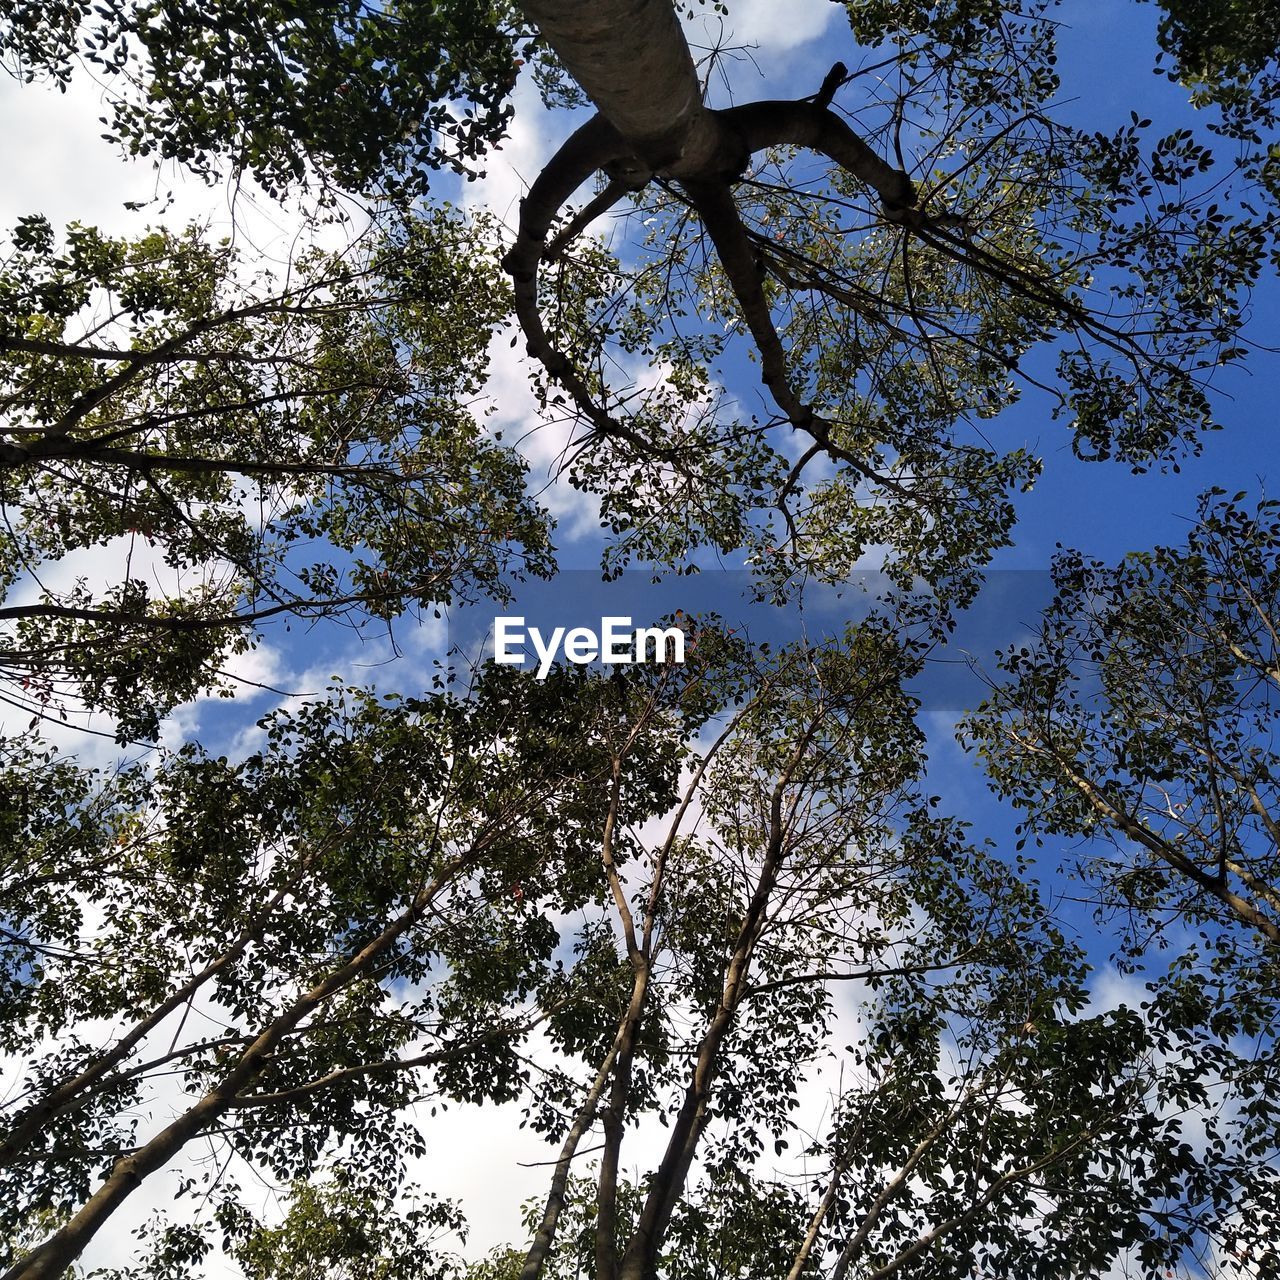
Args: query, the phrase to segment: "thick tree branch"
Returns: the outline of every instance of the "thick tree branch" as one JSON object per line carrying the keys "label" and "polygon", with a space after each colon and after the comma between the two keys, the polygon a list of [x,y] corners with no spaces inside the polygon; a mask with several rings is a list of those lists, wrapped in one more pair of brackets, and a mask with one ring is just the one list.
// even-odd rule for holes
{"label": "thick tree branch", "polygon": [[653,170],[685,161],[700,165],[706,154],[715,152],[715,139],[707,137],[707,113],[701,102],[701,90],[689,48],[670,0],[525,0],[521,7],[576,80],[630,147]]}

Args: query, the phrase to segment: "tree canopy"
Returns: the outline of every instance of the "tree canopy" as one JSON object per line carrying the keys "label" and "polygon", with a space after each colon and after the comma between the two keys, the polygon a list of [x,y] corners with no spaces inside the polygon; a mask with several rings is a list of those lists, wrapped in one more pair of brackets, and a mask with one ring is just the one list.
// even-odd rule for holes
{"label": "tree canopy", "polygon": [[[1064,549],[1037,633],[1002,652],[987,695],[958,732],[1020,824],[1007,843],[937,782],[920,680],[1014,534],[1019,504],[1057,451],[1139,473],[1194,466],[1208,433],[1233,426],[1222,379],[1267,355],[1253,306],[1280,267],[1276,25],[1264,6],[1163,3],[1142,58],[1186,88],[1175,119],[1090,120],[1057,53],[1061,11],[1048,1],[849,2],[833,65],[800,95],[712,105],[731,52],[695,61],[688,13],[668,0],[530,0],[520,5],[32,4],[0,3],[0,55],[21,79],[99,77],[115,143],[283,196],[319,192],[325,214],[276,265],[198,228],[112,231],[24,216],[0,265],[0,664],[16,719],[0,740],[0,1047],[17,1072],[0,1111],[0,1230],[11,1280],[56,1277],[85,1264],[139,1188],[170,1171],[175,1203],[142,1229],[130,1275],[193,1276],[219,1256],[251,1279],[420,1274],[494,1280],[862,1277],[1280,1275],[1280,1104],[1275,704],[1280,620],[1275,503],[1210,489],[1185,540],[1112,562]],[[726,559],[749,567],[758,596],[791,607],[875,557],[887,587],[839,632],[769,647],[711,615],[694,620],[685,664],[532,674],[487,662],[440,668],[409,696],[337,681],[324,696],[286,700],[225,745],[164,737],[166,712],[228,683],[227,663],[283,626],[409,627],[425,612],[556,573],[554,521],[531,483],[527,450],[486,427],[486,375],[506,339],[525,348],[542,432],[562,431],[560,474],[597,504],[601,570],[695,573]],[[507,1106],[548,1143],[545,1191],[525,1206],[525,1232],[482,1259],[463,1253],[464,1205],[412,1190],[441,1108]],[[510,226],[461,205],[454,179],[495,162],[521,73],[564,127]],[[45,726],[82,704],[150,752],[95,768]],[[1007,426],[1016,405],[1048,422],[1039,448]],[[278,1187],[283,1211],[263,1211],[252,1179]],[[815,1088],[828,1099],[815,1131],[804,1107]]]}
{"label": "tree canopy", "polygon": [[133,154],[174,159],[207,174],[227,159],[277,194],[308,177],[354,189],[393,178],[403,182],[449,165],[465,170],[499,134],[509,117],[519,39],[527,33],[514,6],[459,3],[368,5],[359,0],[318,5],[237,3],[97,3],[75,0],[48,5],[12,0],[6,4],[3,48],[13,72],[25,78],[51,76],[64,86],[81,69],[103,79],[111,134]]}
{"label": "tree canopy", "polygon": [[[42,714],[57,713],[71,697],[112,713],[123,737],[153,737],[164,712],[217,679],[225,657],[252,644],[270,618],[390,618],[500,584],[507,571],[545,572],[550,565],[548,524],[525,493],[522,461],[484,435],[467,404],[481,391],[487,340],[503,313],[497,278],[476,229],[446,207],[369,231],[340,255],[315,249],[297,254],[281,279],[264,265],[246,280],[240,254],[191,228],[179,234],[154,229],[132,242],[74,225],[61,237],[39,216],[19,223],[0,283],[5,302],[0,354],[6,416],[0,458],[4,584],[20,598],[0,609],[6,698]],[[53,567],[93,548],[116,553],[119,581],[60,580]]]}

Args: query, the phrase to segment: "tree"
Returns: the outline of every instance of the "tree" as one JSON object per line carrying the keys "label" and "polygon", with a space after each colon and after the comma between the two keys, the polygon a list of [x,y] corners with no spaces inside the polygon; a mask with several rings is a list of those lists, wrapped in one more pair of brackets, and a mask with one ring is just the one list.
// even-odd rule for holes
{"label": "tree", "polygon": [[[1273,129],[1278,121],[1274,111],[1277,54],[1280,50],[1276,35],[1279,13],[1273,3],[1246,5],[1237,3],[1209,4],[1201,0],[1163,0],[1164,15],[1157,34],[1162,53],[1173,60],[1170,76],[1191,87],[1197,105],[1213,104],[1223,111],[1222,133],[1256,147],[1263,141],[1259,129]],[[1275,156],[1270,149],[1246,152],[1246,165],[1255,166],[1273,195],[1276,190]]]}
{"label": "tree", "polygon": [[1202,499],[1200,519],[1185,546],[1138,553],[1114,568],[1069,552],[1059,556],[1053,570],[1057,594],[1042,619],[1035,644],[1010,650],[1000,664],[1007,678],[968,726],[998,788],[1027,814],[1027,830],[1039,834],[1077,834],[1117,843],[1119,858],[1088,860],[1088,873],[1111,900],[1131,903],[1140,910],[1256,935],[1280,945],[1280,869],[1272,740],[1280,673],[1280,579],[1276,557],[1280,536],[1274,502],[1262,503],[1253,514],[1215,490]]}
{"label": "tree", "polygon": [[[280,1198],[288,1208],[279,1224],[264,1224],[230,1195],[221,1198],[216,1211],[226,1253],[250,1280],[347,1280],[364,1275],[386,1280],[423,1276],[438,1280],[458,1274],[454,1259],[439,1247],[441,1238],[462,1229],[459,1210],[447,1201],[409,1194],[396,1202],[379,1182],[348,1166],[339,1165],[324,1182],[297,1182]],[[136,1234],[149,1246],[128,1269],[100,1268],[94,1273],[104,1280],[122,1280],[129,1275],[179,1275],[209,1259],[213,1244],[207,1232],[184,1222],[152,1222]]]}
{"label": "tree", "polygon": [[[505,307],[479,231],[443,209],[371,230],[342,254],[309,249],[284,266],[283,280],[258,267],[255,280],[228,244],[212,244],[201,233],[152,231],[131,242],[72,225],[61,244],[41,217],[20,222],[0,282],[0,371],[5,419],[0,431],[3,587],[20,598],[0,608],[0,666],[8,680],[5,699],[34,714],[56,716],[77,698],[111,713],[121,737],[155,737],[161,714],[216,680],[225,657],[252,645],[269,619],[344,619],[357,626],[448,601],[480,588],[500,591],[507,572],[547,572],[550,547],[546,519],[524,492],[523,466],[515,454],[486,438],[470,407],[484,377],[486,344]],[[84,564],[90,550],[98,563],[64,586],[60,564]]]}
{"label": "tree", "polygon": [[[530,1122],[561,1147],[521,1275],[554,1275],[586,1241],[595,1275],[702,1275],[730,1246],[740,1268],[809,1274],[827,1253],[837,1276],[856,1266],[891,1275],[922,1259],[949,1267],[1105,1264],[1164,1215],[1149,1265],[1166,1265],[1192,1237],[1171,1214],[1197,1170],[1176,1118],[1151,1109],[1150,1032],[1130,1010],[1087,1015],[1086,968],[1027,884],[934,810],[919,789],[923,741],[900,683],[920,660],[883,619],[822,650],[785,651],[760,669],[734,642],[701,632],[694,668],[626,681],[561,673],[546,682],[491,665],[464,701],[443,692],[402,706],[354,694],[265,721],[266,745],[239,765],[187,747],[160,768],[95,779],[61,759],[12,759],[9,784],[27,787],[6,860],[6,1051],[29,1055],[28,1078],[4,1144],[9,1214],[53,1213],[65,1223],[10,1269],[9,1280],[59,1275],[138,1183],[202,1137],[288,1181],[311,1174],[333,1148],[385,1197],[424,1140],[404,1111],[410,1099],[526,1099]],[[833,988],[866,982],[875,1018],[860,1042],[847,1046],[836,1120],[809,1153],[828,1170],[812,1187],[750,1171],[791,1142],[799,1078],[833,1036]],[[645,1117],[662,1117],[670,1135],[658,1165],[635,1187],[620,1177],[628,1136]],[[135,1135],[140,1105],[177,1068],[184,1092],[170,1123]],[[604,1142],[589,1204],[569,1180],[585,1136],[598,1121]],[[222,1207],[207,1227],[245,1221],[223,1161],[204,1174]],[[160,1258],[201,1254],[194,1222],[159,1229]],[[695,754],[685,745],[713,713],[722,717],[711,748]],[[556,1055],[531,1059],[519,1048],[536,1026]],[[76,1029],[124,1018],[124,1028],[95,1043]],[[656,843],[636,828],[660,814],[674,814]],[[316,1224],[297,1239],[320,1252],[330,1227]]]}
{"label": "tree", "polygon": [[356,191],[399,175],[401,185],[417,191],[431,172],[447,165],[464,170],[501,131],[511,112],[505,101],[514,82],[521,27],[511,6],[458,3],[367,5],[355,0],[330,0],[317,6],[220,0],[215,4],[64,0],[52,5],[6,0],[0,47],[13,73],[27,80],[47,75],[64,89],[77,65],[103,81],[113,134],[131,153],[175,159],[206,175],[226,162],[256,178],[268,191],[280,193],[308,177]]}
{"label": "tree", "polygon": [[[467,1101],[519,1096],[560,1151],[527,1248],[477,1269],[529,1280],[586,1269],[601,1280],[722,1274],[1098,1274],[1129,1257],[1149,1276],[1243,1237],[1275,1213],[1271,1002],[1255,992],[1232,1013],[1215,965],[1264,990],[1272,953],[1206,912],[1205,966],[1194,949],[1157,979],[1146,1008],[1089,1009],[1088,962],[1036,891],[1027,859],[997,857],[929,799],[909,683],[923,655],[909,620],[938,616],[898,602],[834,643],[754,659],[707,626],[694,667],[675,678],[483,675],[467,699],[441,695],[394,708],[362,695],[269,720],[263,749],[233,762],[190,749],[150,770],[94,779],[28,741],[11,744],[13,870],[4,907],[13,1049],[30,1052],[29,1089],[9,1131],[13,1203],[57,1225],[8,1276],[57,1275],[137,1184],[199,1136],[220,1140],[285,1181],[318,1176],[334,1151],[357,1160],[386,1194],[417,1141],[402,1114],[419,1089]],[[1243,358],[1247,291],[1276,251],[1267,156],[1225,158],[1179,127],[1150,144],[1141,118],[1103,136],[1056,116],[1053,23],[1044,4],[851,4],[852,33],[898,80],[883,96],[867,75],[835,67],[811,99],[710,110],[670,3],[526,5],[545,42],[548,95],[579,93],[599,108],[535,180],[505,261],[547,409],[577,418],[570,475],[602,498],[613,569],[635,557],[687,567],[701,545],[752,555],[764,589],[787,593],[804,574],[837,580],[870,544],[883,544],[900,587],[922,578],[938,603],[963,604],[1013,521],[1008,491],[1035,478],[1036,459],[986,442],[979,425],[1032,386],[1069,419],[1077,452],[1142,468],[1176,463],[1214,421],[1210,377]],[[501,104],[508,56],[529,31],[483,13],[489,54],[469,50],[449,7],[424,9],[429,41],[387,35],[408,10],[281,12],[260,25],[229,5],[200,14],[108,7],[107,47],[136,34],[149,51],[156,124],[120,96],[113,108],[143,145],[199,162],[228,148],[243,169],[402,187],[418,180],[424,133],[390,144],[409,104],[448,100],[465,80],[444,75],[415,98],[417,58],[459,40],[456,68],[490,68],[483,105]],[[804,1071],[827,1051],[847,1070],[826,1132],[806,1138],[806,1177],[782,1168]],[[23,5],[5,48],[59,68],[81,33]],[[170,1124],[133,1138],[133,1101],[176,1061],[186,1091]],[[327,53],[376,101],[374,140],[364,156],[326,70]],[[755,414],[717,390],[743,349],[759,362],[770,406]],[[264,1256],[322,1259],[334,1213],[325,1204]],[[106,915],[103,946],[141,962],[82,981],[88,906]],[[655,1118],[667,1125],[666,1149],[637,1181],[622,1174],[633,1126]],[[866,1026],[849,1047],[832,1046],[834,992],[856,982],[866,994]],[[615,205],[650,225],[617,257],[582,232]],[[76,1044],[65,1029],[84,1011],[132,1018],[114,1039]],[[183,1034],[196,990],[227,1026],[214,1042]],[[1167,842],[1165,864],[1227,888],[1222,869]],[[1270,854],[1256,842],[1228,860],[1258,881]],[[593,1177],[574,1176],[591,1132],[601,1143]],[[518,1051],[535,1026],[548,1049],[530,1066]],[[304,109],[256,123],[274,93]],[[576,211],[567,202],[600,170],[601,190]],[[1197,1151],[1181,1118],[1191,1108],[1205,1131]],[[647,840],[635,828],[666,815],[665,835]],[[1255,1060],[1230,1042],[1239,1033],[1260,1038]],[[1240,66],[1271,57],[1246,40]],[[62,448],[44,423],[35,450]],[[495,137],[492,112],[471,137]]]}
{"label": "tree", "polygon": [[[965,733],[986,764],[994,788],[1022,811],[1024,838],[1080,840],[1071,871],[1109,934],[1119,921],[1120,961],[1132,971],[1149,973],[1146,1015],[1167,1054],[1179,1043],[1186,1058],[1168,1072],[1204,1107],[1214,1090],[1213,1161],[1200,1173],[1202,1203],[1222,1200],[1218,1179],[1247,1188],[1252,1208],[1238,1215],[1236,1257],[1253,1257],[1269,1275],[1277,1260],[1258,1224],[1273,1220],[1277,1205],[1274,1171],[1280,1078],[1276,1050],[1280,885],[1277,843],[1275,726],[1280,675],[1280,525],[1274,500],[1249,508],[1215,489],[1202,497],[1199,519],[1183,546],[1155,548],[1112,566],[1064,551],[1054,564],[1055,596],[1032,643],[1008,650],[1001,658],[1002,681],[966,725]],[[1167,964],[1154,954],[1160,948],[1173,952]]]}
{"label": "tree", "polygon": [[377,1280],[408,1280],[412,1277],[437,1277],[454,1273],[447,1258],[442,1259],[434,1241],[445,1229],[458,1227],[459,1214],[446,1203],[433,1202],[415,1203],[398,1210],[362,1185],[358,1173],[342,1169],[332,1182],[319,1188],[300,1182],[293,1190],[287,1215],[280,1227],[251,1226],[236,1248],[236,1256],[250,1280],[337,1280],[369,1276]]}
{"label": "tree", "polygon": [[[511,1049],[530,1027],[553,1016],[575,1017],[575,988],[559,993],[550,911],[574,912],[601,895],[589,853],[610,786],[614,821],[638,822],[669,804],[680,735],[664,731],[684,710],[642,690],[621,705],[615,684],[559,678],[544,685],[493,667],[465,700],[446,693],[400,705],[355,692],[264,721],[265,747],[238,763],[187,746],[160,765],[98,776],[22,741],[6,743],[6,791],[16,799],[4,826],[4,1051],[27,1057],[24,1089],[9,1104],[0,1160],[5,1169],[4,1230],[47,1210],[64,1222],[7,1275],[59,1275],[135,1187],[196,1138],[212,1137],[289,1181],[310,1171],[328,1146],[341,1141],[367,1177],[389,1182],[421,1142],[399,1117],[424,1069],[443,1096],[502,1099],[517,1095],[526,1070]],[[138,1136],[135,1104],[177,1071],[187,1100],[170,1123]],[[80,1025],[106,1028],[102,1040],[87,1039]]]}
{"label": "tree", "polygon": [[[1068,421],[1079,453],[1140,468],[1173,465],[1214,422],[1211,382],[1248,350],[1239,340],[1249,289],[1276,250],[1275,162],[1263,146],[1242,157],[1178,126],[1152,139],[1150,122],[1134,118],[1109,135],[1074,127],[1059,106],[1052,4],[854,4],[847,8],[863,71],[835,70],[809,99],[709,110],[670,0],[639,4],[527,4],[522,18],[507,10],[322,8],[312,19],[267,9],[260,24],[232,5],[174,7],[163,22],[130,5],[110,4],[100,38],[65,14],[15,6],[0,42],[26,74],[65,74],[75,56],[102,61],[133,31],[150,59],[108,81],[131,138],[188,160],[225,154],[233,167],[359,183],[364,192],[418,185],[422,154],[435,164],[448,133],[409,125],[406,146],[386,144],[431,103],[463,120],[468,99],[500,104],[515,60],[537,60],[547,101],[590,100],[601,114],[574,134],[531,188],[507,262],[516,286],[516,308],[530,351],[546,370],[548,406],[564,405],[583,428],[565,457],[573,481],[597,493],[615,541],[610,567],[635,559],[684,564],[703,545],[750,554],[773,586],[805,573],[838,579],[868,546],[886,546],[903,580],[918,574],[964,599],[979,567],[1011,534],[1011,491],[1032,484],[1040,463],[1025,450],[989,444],[980,424],[1030,391]],[[582,231],[614,206],[636,210],[634,242],[618,260]],[[742,356],[758,359],[768,407],[724,393]],[[1236,20],[1237,62],[1266,69],[1268,48]],[[1208,30],[1172,5],[1163,40],[1170,48]],[[474,115],[474,146],[499,137],[503,113]],[[603,188],[576,211],[567,202],[598,172]],[[351,99],[377,99],[368,133]],[[322,89],[347,69],[353,77],[347,97]],[[1243,81],[1236,96],[1258,105],[1266,96]],[[135,80],[148,89],[145,107],[127,88]]]}
{"label": "tree", "polygon": [[[607,492],[606,507],[634,554],[660,555],[705,539],[726,550],[746,544],[780,581],[800,570],[839,579],[870,544],[886,545],[897,573],[970,587],[974,568],[1007,540],[1012,517],[1008,489],[1033,482],[1039,464],[1021,451],[998,452],[965,422],[994,415],[1019,396],[1019,382],[1048,391],[1081,456],[1118,459],[1139,469],[1172,461],[1212,423],[1211,376],[1245,354],[1237,341],[1247,289],[1275,248],[1276,221],[1247,202],[1269,194],[1268,177],[1253,163],[1195,186],[1220,160],[1187,130],[1171,131],[1143,153],[1148,121],[1134,120],[1111,137],[1072,128],[1049,105],[1059,86],[1048,5],[849,5],[853,34],[899,76],[894,96],[838,64],[812,99],[709,110],[670,3],[525,5],[526,11],[600,112],[567,141],[530,189],[508,265],[529,350],[568,394],[588,429],[576,474],[584,485],[626,473],[628,487]],[[588,247],[575,262],[574,239],[600,214],[628,197],[646,213],[656,258],[600,276],[600,256]],[[717,404],[709,372],[742,327],[774,413],[748,416],[742,404]],[[637,353],[674,370],[664,391],[611,386],[604,372],[616,348],[615,367]],[[565,207],[578,186],[600,171],[604,188],[576,213]],[[831,106],[848,84],[853,119],[877,122],[859,136]],[[1034,348],[1049,341],[1057,374],[1048,386]],[[542,276],[554,280],[555,319],[538,308]],[[825,459],[836,473],[806,485],[806,469]],[[822,162],[816,177],[801,170],[796,153]]]}

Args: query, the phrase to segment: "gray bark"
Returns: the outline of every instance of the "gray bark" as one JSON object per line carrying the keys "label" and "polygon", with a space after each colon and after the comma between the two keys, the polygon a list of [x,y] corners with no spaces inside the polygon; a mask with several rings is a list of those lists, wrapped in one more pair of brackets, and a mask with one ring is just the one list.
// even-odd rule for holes
{"label": "gray bark", "polygon": [[717,145],[714,126],[704,108],[692,57],[670,0],[529,0],[521,6],[571,74],[609,122],[652,170],[701,172]]}

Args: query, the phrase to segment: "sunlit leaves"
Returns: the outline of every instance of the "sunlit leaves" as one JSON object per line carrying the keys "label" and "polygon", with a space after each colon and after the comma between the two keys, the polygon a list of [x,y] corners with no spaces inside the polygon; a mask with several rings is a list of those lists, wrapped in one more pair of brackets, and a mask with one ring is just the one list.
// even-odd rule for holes
{"label": "sunlit leaves", "polygon": [[0,367],[5,387],[3,500],[10,580],[46,578],[51,567],[92,549],[109,564],[105,582],[82,578],[4,612],[15,621],[4,663],[27,691],[22,704],[56,715],[73,694],[114,714],[124,736],[152,736],[160,714],[211,681],[221,658],[253,642],[259,621],[281,613],[387,619],[486,585],[498,590],[507,572],[544,571],[551,564],[547,523],[525,491],[522,460],[484,436],[479,418],[487,341],[506,306],[480,231],[447,208],[373,229],[343,253],[303,250],[279,279],[198,232],[151,231],[131,241],[72,225],[61,242],[40,218],[21,222],[0,277]]}

